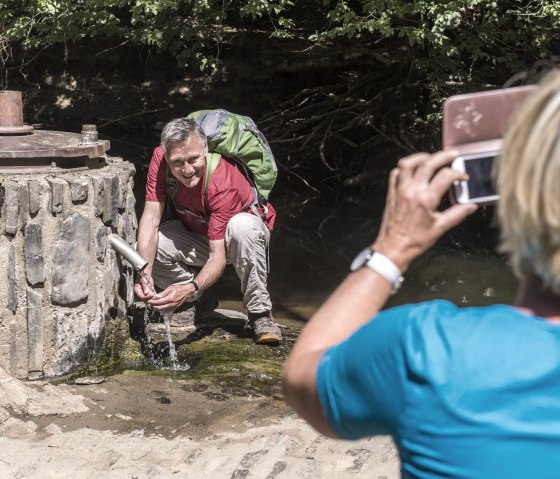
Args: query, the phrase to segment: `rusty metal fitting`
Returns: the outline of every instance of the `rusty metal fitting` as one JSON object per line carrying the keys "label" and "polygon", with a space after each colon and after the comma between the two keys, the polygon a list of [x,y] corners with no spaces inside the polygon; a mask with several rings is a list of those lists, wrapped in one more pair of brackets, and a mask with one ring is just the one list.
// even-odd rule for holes
{"label": "rusty metal fitting", "polygon": [[0,91],[0,172],[13,174],[46,173],[50,174],[84,170],[101,167],[105,164],[104,156],[110,145],[108,140],[99,140],[96,125],[92,124],[82,125],[82,134],[58,131],[36,130],[31,126],[23,124],[22,94],[18,91]]}
{"label": "rusty metal fitting", "polygon": [[27,134],[33,132],[33,126],[23,124],[23,114],[22,95],[21,91],[12,91],[7,90],[3,91],[0,91],[0,134],[13,135]]}

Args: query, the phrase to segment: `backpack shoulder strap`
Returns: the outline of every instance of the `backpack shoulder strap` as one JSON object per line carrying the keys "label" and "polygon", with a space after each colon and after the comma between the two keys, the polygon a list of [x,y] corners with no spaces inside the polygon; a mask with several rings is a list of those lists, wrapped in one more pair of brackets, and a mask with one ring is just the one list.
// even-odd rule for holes
{"label": "backpack shoulder strap", "polygon": [[207,196],[207,187],[211,176],[217,167],[221,159],[222,155],[220,153],[208,152],[206,159],[206,171],[204,183],[203,188],[203,192],[205,207],[208,212],[210,211]]}
{"label": "backpack shoulder strap", "polygon": [[164,207],[164,211],[162,221],[167,221],[172,219],[176,219],[176,210],[174,207],[175,200],[174,199],[178,192],[179,184],[177,179],[171,175],[168,164],[166,166],[166,170],[165,174],[166,182],[166,198]]}
{"label": "backpack shoulder strap", "polygon": [[212,152],[208,152],[206,160],[206,171],[204,184],[203,191],[205,196],[206,194],[207,187],[211,176],[217,167],[221,159],[222,155],[220,153]]}
{"label": "backpack shoulder strap", "polygon": [[169,165],[166,165],[165,175],[166,183],[166,191],[167,197],[173,200],[177,194],[179,187],[179,181],[171,174],[170,170]]}

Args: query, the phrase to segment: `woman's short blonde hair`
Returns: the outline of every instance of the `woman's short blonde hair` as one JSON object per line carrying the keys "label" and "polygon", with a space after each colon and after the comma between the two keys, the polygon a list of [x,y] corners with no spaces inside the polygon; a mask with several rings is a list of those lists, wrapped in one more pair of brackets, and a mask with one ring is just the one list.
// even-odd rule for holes
{"label": "woman's short blonde hair", "polygon": [[545,286],[555,292],[560,294],[560,69],[547,74],[522,108],[505,136],[502,153],[495,166],[495,177],[499,194],[498,215],[501,228],[501,251],[509,254],[514,272],[519,278],[539,277]]}

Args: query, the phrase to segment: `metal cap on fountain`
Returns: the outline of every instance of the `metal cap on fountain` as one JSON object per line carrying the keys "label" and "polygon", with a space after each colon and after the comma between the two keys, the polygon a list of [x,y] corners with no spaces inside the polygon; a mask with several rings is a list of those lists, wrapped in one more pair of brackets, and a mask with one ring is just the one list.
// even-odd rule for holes
{"label": "metal cap on fountain", "polygon": [[75,133],[35,129],[31,126],[24,124],[23,119],[22,92],[18,91],[0,91],[0,172],[13,174],[24,173],[44,173],[55,174],[88,169],[104,166],[105,162],[103,156],[109,148],[110,144],[109,140],[99,140],[96,127],[92,124],[83,125],[81,133]]}

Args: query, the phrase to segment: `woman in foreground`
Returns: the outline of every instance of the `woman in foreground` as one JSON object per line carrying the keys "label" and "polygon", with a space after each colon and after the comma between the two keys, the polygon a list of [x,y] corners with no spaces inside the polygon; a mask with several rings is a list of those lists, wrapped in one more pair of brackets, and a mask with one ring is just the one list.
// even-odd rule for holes
{"label": "woman in foreground", "polygon": [[397,307],[379,312],[413,260],[430,248],[447,231],[476,210],[475,205],[455,205],[444,211],[437,211],[442,197],[455,181],[466,177],[448,166],[457,153],[415,154],[401,160],[390,176],[386,208],[379,233],[371,248],[376,252],[354,261],[354,270],[310,320],[295,345],[285,366],[284,385],[287,402],[316,429],[327,436],[354,439],[379,434],[391,434],[399,448],[404,478],[560,478],[560,72],[549,73],[529,99],[505,137],[503,151],[497,165],[498,215],[501,231],[501,250],[509,255],[511,265],[520,282],[515,304],[462,308],[441,300]]}

